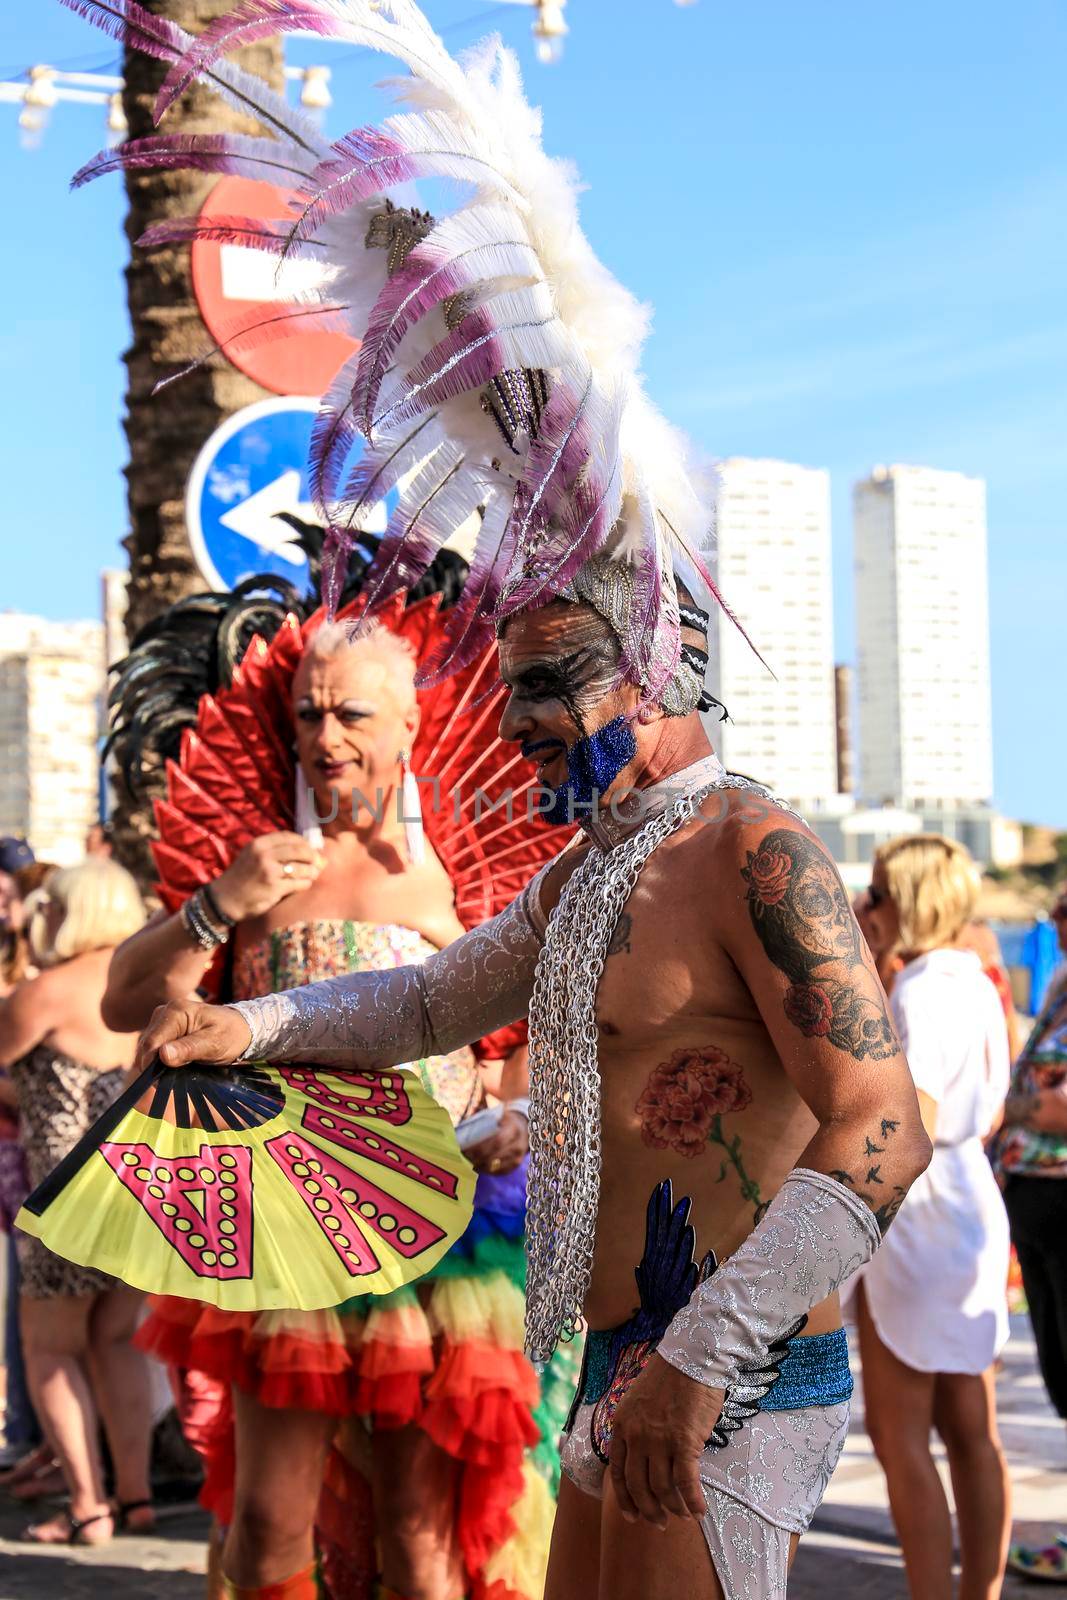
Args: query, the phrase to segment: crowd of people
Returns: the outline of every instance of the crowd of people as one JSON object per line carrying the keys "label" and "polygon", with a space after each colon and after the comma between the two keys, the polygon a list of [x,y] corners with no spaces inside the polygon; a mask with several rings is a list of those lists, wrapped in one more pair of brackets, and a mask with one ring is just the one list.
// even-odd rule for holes
{"label": "crowd of people", "polygon": [[[227,1316],[186,1300],[144,1305],[142,1295],[100,1272],[71,1264],[11,1225],[28,1188],[46,1176],[129,1079],[137,1036],[159,1002],[197,990],[217,947],[191,940],[181,914],[146,917],[136,884],[95,829],[84,862],[68,869],[36,861],[24,840],[0,840],[0,924],[4,949],[0,1006],[0,1198],[8,1236],[4,1493],[25,1503],[62,1495],[63,1510],[27,1523],[30,1541],[103,1543],[120,1530],[150,1531],[154,1522],[148,1447],[158,1405],[147,1350],[165,1363],[184,1429],[206,1464],[204,1500],[215,1516],[208,1595],[223,1595],[222,1544],[236,1592],[257,1591],[321,1557],[334,1595],[369,1594],[376,1575],[389,1593],[438,1600],[465,1593],[472,1577],[472,1528],[492,1547],[483,1502],[489,1480],[508,1480],[510,1438],[485,1424],[482,1483],[427,1403],[453,1350],[446,1298],[479,1278],[471,1252],[425,1292],[323,1315]],[[841,1299],[863,1372],[866,1427],[883,1470],[913,1600],[949,1600],[958,1546],[961,1600],[994,1600],[1008,1562],[1021,1575],[1067,1577],[1067,1546],[1010,1549],[1010,1483],[997,1431],[995,1370],[1006,1339],[1009,1248],[1014,1242],[1048,1396],[1067,1419],[1067,1261],[1061,1248],[1058,1177],[1067,1176],[1067,983],[1056,981],[1021,1050],[1008,1042],[1020,1025],[993,935],[975,917],[980,875],[962,846],[936,835],[909,835],[881,848],[855,911],[887,992],[934,1152],[877,1255],[851,1279]],[[233,992],[238,997],[354,967],[401,964],[448,943],[454,922],[448,881],[435,859],[415,863],[395,821],[362,838],[350,818],[313,848],[301,834],[264,833],[211,885],[211,901],[237,934]],[[395,747],[412,733],[411,659],[387,645],[352,650],[326,632],[294,677],[304,773],[321,786],[347,758],[366,762],[372,778],[397,785]],[[467,1152],[484,1174],[525,1171],[525,1050],[487,1070],[465,1049],[419,1064],[457,1124],[489,1099],[509,1104],[490,1137]],[[555,1451],[558,1414],[537,1438],[534,1370],[510,1397],[522,1445]],[[957,1532],[930,1446],[935,1433],[947,1451]],[[524,1512],[525,1533],[546,1529],[552,1510],[539,1500]],[[878,1179],[887,1128],[866,1144],[872,1183]],[[477,1291],[522,1297],[507,1269]],[[406,1369],[422,1396],[406,1413],[396,1402]],[[375,725],[355,724],[345,706],[376,700]],[[1067,892],[1052,913],[1067,954]]]}
{"label": "crowd of people", "polygon": [[[99,830],[79,867],[42,868],[17,839],[0,849],[5,998],[0,999],[0,1122],[4,1221],[16,1221],[8,1278],[8,1494],[30,1502],[61,1488],[63,1509],[26,1525],[34,1543],[93,1543],[154,1523],[148,1449],[162,1372],[203,1471],[212,1600],[785,1600],[791,1560],[840,1459],[850,1420],[849,1319],[913,1600],[949,1600],[958,1541],[961,1600],[994,1600],[1007,1565],[1034,1579],[1062,1576],[1067,1546],[1010,1547],[1010,1486],[996,1426],[996,1366],[1004,1343],[1011,1230],[1052,1403],[1067,1408],[1067,1296],[1055,1181],[1067,1175],[1067,985],[1056,988],[1020,1050],[1007,978],[977,913],[978,871],[957,842],[925,833],[880,848],[855,914],[829,852],[787,801],[721,764],[709,739],[711,605],[745,632],[703,558],[712,504],[685,442],[644,394],[639,364],[649,314],[598,261],[578,225],[575,173],[547,154],[514,57],[494,38],[454,61],[412,0],[241,6],[194,37],[129,0],[67,0],[112,39],[165,64],[159,112],[199,79],[270,137],[197,129],[123,144],[81,171],[284,173],[293,225],[227,215],[220,232],[270,256],[314,258],[314,282],[269,318],[273,340],[323,314],[359,351],[330,384],[310,439],[308,488],[323,525],[309,551],[314,597],[264,573],[154,616],[115,671],[110,748],[132,809],[155,820],[159,903],[150,912]],[[235,45],[295,30],[345,38],[408,68],[389,88],[406,109],[337,141],[228,55]],[[207,213],[150,230],[141,243],[221,237]],[[954,1489],[957,1535],[930,1446],[942,1438]],[[422,178],[445,209],[437,217],[406,203]]]}

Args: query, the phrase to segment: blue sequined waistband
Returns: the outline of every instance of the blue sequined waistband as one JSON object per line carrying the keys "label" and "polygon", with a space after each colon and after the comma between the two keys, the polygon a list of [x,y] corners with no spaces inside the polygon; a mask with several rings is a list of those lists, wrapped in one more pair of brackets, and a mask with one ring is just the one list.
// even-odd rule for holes
{"label": "blue sequined waistband", "polygon": [[831,1332],[791,1339],[779,1370],[779,1377],[760,1403],[760,1410],[780,1411],[838,1404],[847,1401],[853,1393],[853,1382],[849,1364],[848,1342],[843,1328]]}
{"label": "blue sequined waistband", "polygon": [[[853,1393],[853,1382],[849,1365],[847,1338],[843,1328],[829,1332],[790,1340],[776,1381],[759,1403],[761,1410],[780,1411],[835,1405],[847,1401]],[[585,1403],[594,1404],[607,1392],[612,1380],[610,1354],[615,1330],[593,1330],[586,1335],[585,1380],[582,1399]]]}

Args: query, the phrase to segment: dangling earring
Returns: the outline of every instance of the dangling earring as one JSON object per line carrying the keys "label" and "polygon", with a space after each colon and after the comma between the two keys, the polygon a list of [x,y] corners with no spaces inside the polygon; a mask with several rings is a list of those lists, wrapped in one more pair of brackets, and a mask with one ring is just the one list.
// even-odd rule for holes
{"label": "dangling earring", "polygon": [[312,812],[309,787],[300,765],[297,761],[295,800],[294,810],[296,831],[301,834],[312,849],[322,851],[324,844],[324,838],[318,816]]}
{"label": "dangling earring", "polygon": [[425,843],[420,794],[417,780],[409,765],[409,752],[403,749],[399,754],[402,772],[401,791],[406,848],[411,864],[417,867],[423,863],[425,856]]}

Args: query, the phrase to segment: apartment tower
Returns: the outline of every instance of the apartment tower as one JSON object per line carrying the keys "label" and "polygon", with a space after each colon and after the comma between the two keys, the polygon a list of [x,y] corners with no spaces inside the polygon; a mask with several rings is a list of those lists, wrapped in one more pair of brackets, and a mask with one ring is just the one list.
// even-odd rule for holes
{"label": "apartment tower", "polygon": [[960,473],[908,466],[877,467],[853,488],[855,596],[859,696],[859,790],[864,801],[926,808],[970,806],[987,803],[993,794],[985,483]]}
{"label": "apartment tower", "polygon": [[726,616],[716,609],[710,640],[709,687],[730,713],[726,723],[709,720],[709,733],[726,767],[756,779],[804,809],[816,809],[837,792],[829,480],[827,472],[773,460],[733,458],[721,462],[712,566],[721,591],[738,616],[766,666]]}

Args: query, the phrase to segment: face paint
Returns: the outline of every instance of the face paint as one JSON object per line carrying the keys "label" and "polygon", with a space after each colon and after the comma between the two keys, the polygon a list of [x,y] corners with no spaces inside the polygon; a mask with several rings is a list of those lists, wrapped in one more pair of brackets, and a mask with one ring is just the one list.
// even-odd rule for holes
{"label": "face paint", "polygon": [[637,691],[619,679],[619,648],[607,624],[588,606],[559,604],[516,618],[500,638],[501,673],[511,693],[501,721],[501,736],[522,742],[523,755],[537,763],[542,795],[553,797],[551,810],[544,814],[550,823],[582,822],[594,794],[602,796],[637,753],[631,717],[636,709]]}
{"label": "face paint", "polygon": [[568,775],[566,782],[553,789],[554,800],[551,808],[541,814],[549,825],[573,824],[589,816],[594,794],[601,798],[617,777],[636,756],[637,746],[630,718],[619,716],[591,734],[584,735],[568,749],[566,758]]}

